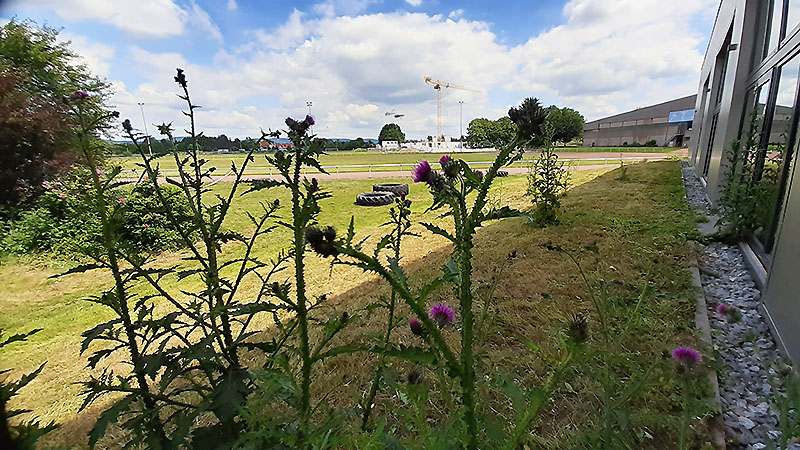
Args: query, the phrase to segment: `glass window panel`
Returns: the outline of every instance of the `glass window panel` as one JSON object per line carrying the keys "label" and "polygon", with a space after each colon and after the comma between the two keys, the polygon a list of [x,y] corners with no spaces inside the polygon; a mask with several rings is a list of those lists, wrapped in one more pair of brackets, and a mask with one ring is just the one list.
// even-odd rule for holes
{"label": "glass window panel", "polygon": [[753,133],[752,137],[753,141],[749,143],[751,147],[759,144],[764,122],[764,116],[768,94],[770,89],[770,84],[769,81],[758,88],[756,98],[756,103],[755,103],[751,119],[752,120],[751,124],[753,128]]}
{"label": "glass window panel", "polygon": [[767,37],[764,56],[769,54],[778,47],[780,36],[780,32],[783,10],[783,0],[773,0],[768,25]]}
{"label": "glass window panel", "polygon": [[755,174],[758,181],[757,195],[761,198],[756,201],[764,206],[760,212],[761,217],[755,235],[762,244],[766,253],[770,253],[774,240],[774,233],[776,229],[776,220],[782,206],[781,187],[785,180],[784,166],[788,160],[789,154],[792,149],[791,135],[798,81],[800,73],[800,57],[796,56],[782,67],[777,82],[777,89],[775,93],[775,106],[770,127],[768,131],[767,147],[759,152],[756,166],[759,172]]}
{"label": "glass window panel", "polygon": [[791,32],[795,29],[800,22],[800,0],[789,0],[789,3],[787,13],[787,17],[786,36],[789,36]]}

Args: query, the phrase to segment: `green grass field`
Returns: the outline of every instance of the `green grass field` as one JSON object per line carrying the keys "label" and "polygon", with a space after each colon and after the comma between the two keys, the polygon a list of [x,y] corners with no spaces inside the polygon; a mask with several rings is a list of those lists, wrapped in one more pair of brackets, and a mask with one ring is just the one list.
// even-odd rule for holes
{"label": "green grass field", "polygon": [[[540,243],[550,241],[572,248],[581,248],[588,239],[598,242],[600,258],[586,262],[586,271],[609,280],[625,280],[624,286],[613,286],[615,321],[624,318],[644,288],[647,294],[637,312],[632,331],[636,339],[606,349],[595,333],[590,342],[591,352],[611,352],[623,378],[635,374],[639,367],[651,367],[651,380],[631,399],[627,434],[633,448],[675,449],[675,427],[680,415],[678,385],[670,376],[672,363],[662,356],[677,344],[699,345],[693,333],[694,296],[687,268],[685,241],[694,229],[692,215],[684,199],[678,162],[657,162],[629,166],[626,181],[620,180],[618,170],[604,169],[572,173],[571,189],[564,199],[561,224],[541,230],[517,218],[490,223],[475,235],[474,277],[485,280],[495,277],[497,267],[505,267],[498,280],[489,334],[478,350],[478,377],[488,379],[500,372],[509,372],[527,384],[539,383],[548,373],[547,359],[559,353],[558,338],[570,313],[592,313],[579,275],[563,256],[543,249]],[[97,292],[110,281],[101,272],[78,274],[56,279],[47,278],[76,262],[11,259],[0,264],[0,277],[8,282],[0,303],[0,328],[11,334],[44,327],[44,331],[0,354],[0,368],[13,367],[16,373],[29,371],[48,360],[44,373],[22,392],[14,407],[29,408],[45,421],[54,420],[64,425],[45,439],[45,445],[86,448],[86,434],[101,410],[101,405],[76,413],[81,402],[79,381],[87,379],[86,357],[79,355],[81,333],[109,316],[105,310],[81,299]],[[591,431],[598,414],[597,360],[589,356],[568,376],[569,388],[560,389],[534,428],[536,448],[559,449],[578,448],[582,433]],[[359,310],[388,291],[385,283],[352,267],[330,267],[329,262],[310,254],[307,261],[309,295],[328,294],[333,313]],[[320,223],[343,229],[353,216],[358,237],[370,236],[366,248],[375,244],[389,207],[366,208],[353,205],[356,193],[371,190],[372,180],[321,181],[320,185],[334,194],[321,203]],[[372,360],[362,354],[330,359],[315,376],[316,396],[326,393],[329,386],[340,386],[327,400],[339,408],[352,407],[369,382]],[[435,276],[451,251],[446,241],[415,226],[421,237],[409,239],[404,245],[402,264],[411,281],[422,282]],[[278,188],[240,196],[224,226],[246,233],[251,225],[245,213],[257,209],[259,202],[279,199],[285,206],[289,195]],[[490,196],[493,202],[528,209],[524,175],[498,179]],[[413,221],[446,222],[425,211],[431,201],[425,185],[411,183],[409,197],[413,203]],[[290,231],[279,228],[261,240],[254,253],[264,261],[287,245]],[[385,392],[376,401],[375,414],[397,424],[401,401]],[[380,330],[384,319],[358,321],[340,339],[357,339]],[[489,396],[483,400],[494,414],[508,414],[508,404]],[[158,265],[185,265],[180,252],[159,255]],[[196,280],[166,280],[166,288],[197,289]],[[453,302],[452,292],[445,286],[433,293],[430,301]],[[525,336],[540,346],[540,354],[533,354],[520,344],[519,336]],[[404,328],[396,334],[400,342],[413,342],[414,336]],[[236,258],[241,249],[237,243],[225,248],[227,258]],[[245,296],[255,293],[259,287],[252,279],[241,292]],[[706,432],[702,421],[695,428],[700,444]],[[99,444],[103,448],[114,448],[113,435]],[[231,187],[223,182],[212,188],[222,194]],[[511,262],[505,257],[513,248],[520,256]],[[397,362],[395,370],[408,370],[407,366]],[[456,339],[458,334],[448,331],[447,339]],[[434,407],[430,421],[439,420]],[[270,323],[263,322],[263,329],[269,333]],[[702,416],[706,411],[693,411],[694,416]]]}
{"label": "green grass field", "polygon": [[[377,171],[401,171],[408,170],[420,160],[437,161],[444,153],[399,152],[383,153],[376,151],[361,152],[357,151],[330,152],[319,158],[322,166],[329,167],[328,171],[334,173],[338,170],[342,172]],[[609,163],[619,164],[619,159],[613,160],[630,153],[661,155],[672,152],[676,149],[658,147],[596,148],[564,147],[556,150],[561,153],[597,153],[609,158]],[[211,166],[217,167],[223,175],[230,167],[232,162],[241,165],[245,155],[241,154],[229,154],[207,153],[202,156],[209,161]],[[472,153],[458,153],[459,157],[468,162],[488,162],[494,160],[495,152],[474,152]],[[269,164],[262,154],[255,154],[255,160],[249,166],[248,173],[255,174],[269,174]],[[137,164],[140,160],[138,156],[130,157],[112,157],[111,162],[118,165],[127,170],[137,168]],[[160,167],[167,171],[176,169],[175,160],[170,156],[159,158]],[[384,167],[351,167],[357,166],[380,165],[385,164],[400,164],[404,166]],[[525,159],[535,158],[539,152],[527,152]],[[585,165],[597,162],[585,161]]]}

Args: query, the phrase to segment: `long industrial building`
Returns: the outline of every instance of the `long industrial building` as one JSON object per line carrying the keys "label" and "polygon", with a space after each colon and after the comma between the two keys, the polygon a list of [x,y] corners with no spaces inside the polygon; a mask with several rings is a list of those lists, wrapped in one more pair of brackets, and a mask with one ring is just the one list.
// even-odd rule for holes
{"label": "long industrial building", "polygon": [[625,146],[655,142],[655,146],[670,147],[683,147],[688,146],[690,141],[696,101],[696,94],[642,108],[585,123],[583,129],[584,134],[583,145],[589,147],[604,147]]}

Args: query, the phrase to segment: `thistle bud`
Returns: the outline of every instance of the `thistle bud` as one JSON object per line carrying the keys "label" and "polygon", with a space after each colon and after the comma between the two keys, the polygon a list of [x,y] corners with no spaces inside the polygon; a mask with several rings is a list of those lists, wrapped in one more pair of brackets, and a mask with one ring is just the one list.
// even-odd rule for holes
{"label": "thistle bud", "polygon": [[576,314],[571,317],[568,329],[568,333],[570,337],[573,341],[577,343],[581,343],[585,342],[588,338],[589,333],[588,326],[588,322],[585,316],[580,314]]}

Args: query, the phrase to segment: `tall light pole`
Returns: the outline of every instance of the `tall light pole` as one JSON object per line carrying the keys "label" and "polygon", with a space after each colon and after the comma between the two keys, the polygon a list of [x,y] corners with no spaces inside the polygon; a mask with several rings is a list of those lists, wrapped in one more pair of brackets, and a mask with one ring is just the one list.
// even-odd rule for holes
{"label": "tall light pole", "polygon": [[460,140],[459,138],[461,148],[463,152],[464,145],[463,144],[463,137],[464,139],[463,132],[463,101],[459,101],[460,109]]}
{"label": "tall light pole", "polygon": [[142,102],[137,102],[140,107],[142,115],[144,126],[145,133],[148,146],[149,155],[152,157],[152,150],[148,132],[147,129],[145,116],[143,107],[144,103]]}
{"label": "tall light pole", "polygon": [[[308,109],[308,115],[311,116],[312,116],[312,101],[308,101],[306,102]],[[311,132],[313,135],[313,126],[311,126]]]}

